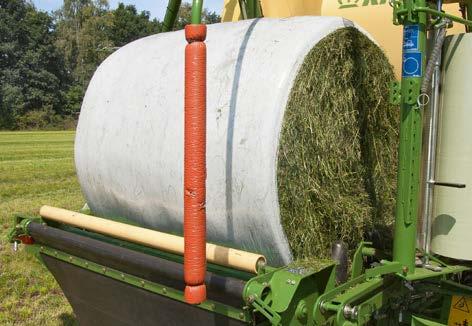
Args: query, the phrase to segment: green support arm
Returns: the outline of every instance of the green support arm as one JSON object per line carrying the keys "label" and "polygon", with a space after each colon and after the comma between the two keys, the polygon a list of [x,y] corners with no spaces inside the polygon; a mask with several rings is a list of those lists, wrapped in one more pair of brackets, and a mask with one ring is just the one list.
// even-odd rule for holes
{"label": "green support arm", "polygon": [[201,24],[202,20],[202,14],[203,4],[203,0],[193,0],[192,7],[191,23],[194,24]]}
{"label": "green support arm", "polygon": [[[401,85],[401,110],[399,156],[397,191],[397,197],[393,260],[399,262],[408,273],[414,273],[415,267],[416,242],[420,184],[421,149],[422,145],[422,108],[418,105],[417,100],[420,94],[420,89],[426,62],[426,34],[427,14],[423,12],[418,12],[407,16],[403,22],[405,34],[414,33],[413,41],[417,43],[411,50],[404,46],[403,66]],[[396,11],[411,8],[415,6],[426,7],[426,0],[415,1],[409,0],[403,3],[403,8],[395,8]],[[409,60],[417,62],[418,66],[414,72],[405,68]]]}
{"label": "green support arm", "polygon": [[181,3],[181,0],[169,0],[169,1],[164,19],[163,26],[163,32],[167,32],[172,30],[174,27],[176,19],[177,18]]}

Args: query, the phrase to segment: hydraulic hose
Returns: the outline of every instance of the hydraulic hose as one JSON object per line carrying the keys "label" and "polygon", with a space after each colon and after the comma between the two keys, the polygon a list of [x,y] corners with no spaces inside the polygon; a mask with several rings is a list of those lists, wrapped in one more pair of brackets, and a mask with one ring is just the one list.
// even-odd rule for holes
{"label": "hydraulic hose", "polygon": [[431,81],[435,66],[441,55],[442,48],[446,35],[446,24],[443,24],[438,30],[428,63],[425,72],[423,80],[421,87],[421,93],[426,94],[431,84]]}

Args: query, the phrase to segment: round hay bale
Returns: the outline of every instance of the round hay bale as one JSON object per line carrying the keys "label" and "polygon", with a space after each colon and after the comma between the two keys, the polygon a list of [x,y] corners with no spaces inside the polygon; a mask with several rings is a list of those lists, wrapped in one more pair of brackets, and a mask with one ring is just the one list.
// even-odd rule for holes
{"label": "round hay bale", "polygon": [[[379,225],[388,226],[391,220],[395,182],[397,110],[388,105],[388,84],[393,78],[393,71],[381,50],[350,22],[338,17],[297,17],[288,19],[264,19],[212,25],[208,27],[207,106],[207,240],[211,242],[264,254],[272,266],[283,265],[300,258],[326,258],[332,241],[342,239],[352,247],[368,231]],[[104,217],[125,217],[148,227],[176,234],[182,234],[183,212],[183,71],[185,39],[182,32],[172,32],[141,39],[118,50],[99,67],[89,85],[83,104],[76,137],[76,166],[82,190],[93,213]]]}

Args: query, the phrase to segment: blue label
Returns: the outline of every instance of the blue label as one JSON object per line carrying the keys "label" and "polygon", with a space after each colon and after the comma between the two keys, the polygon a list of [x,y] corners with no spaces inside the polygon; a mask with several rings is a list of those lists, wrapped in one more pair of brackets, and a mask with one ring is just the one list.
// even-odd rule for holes
{"label": "blue label", "polygon": [[419,52],[408,52],[403,54],[402,77],[421,77],[422,75],[422,54]]}
{"label": "blue label", "polygon": [[419,25],[407,25],[404,27],[403,38],[403,50],[404,52],[408,52],[412,51],[414,52],[419,50]]}

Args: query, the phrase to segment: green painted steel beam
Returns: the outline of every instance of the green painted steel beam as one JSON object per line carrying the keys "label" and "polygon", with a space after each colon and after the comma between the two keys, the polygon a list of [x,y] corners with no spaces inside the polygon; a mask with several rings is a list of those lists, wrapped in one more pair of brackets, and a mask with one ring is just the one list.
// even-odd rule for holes
{"label": "green painted steel beam", "polygon": [[[185,303],[183,292],[157,283],[146,280],[124,272],[75,256],[69,254],[56,249],[45,246],[39,246],[39,252],[43,254],[47,255],[68,263],[88,270],[136,287],[166,297]],[[237,320],[249,323],[252,320],[251,315],[247,310],[239,309],[211,300],[207,300],[202,303],[194,306],[199,308]]]}
{"label": "green painted steel beam", "polygon": [[261,18],[262,16],[262,10],[260,0],[253,0],[254,2],[254,18]]}
{"label": "green painted steel beam", "polygon": [[191,23],[194,24],[201,24],[202,20],[203,0],[193,0],[192,7]]}
{"label": "green painted steel beam", "polygon": [[[421,64],[421,73],[417,76],[403,76],[401,82],[402,91],[400,121],[399,163],[398,170],[395,227],[394,239],[393,260],[399,262],[408,273],[414,273],[415,267],[417,227],[420,190],[420,177],[422,137],[422,120],[423,110],[417,105],[417,99],[420,94],[420,87],[426,64],[426,35],[427,13],[419,12],[409,16],[403,21],[405,29],[415,25],[418,29],[417,50]],[[407,11],[415,6],[426,7],[426,0],[408,0],[402,3]],[[393,10],[399,10],[396,6]]]}
{"label": "green painted steel beam", "polygon": [[458,265],[454,266],[442,266],[440,271],[434,271],[429,269],[423,268],[416,268],[414,273],[407,274],[404,278],[409,281],[415,281],[429,279],[437,278],[445,275],[456,274],[465,271],[470,270],[470,268],[463,266]]}
{"label": "green painted steel beam", "polygon": [[163,32],[167,32],[173,30],[175,24],[181,4],[181,0],[169,0],[164,19],[163,24]]}
{"label": "green painted steel beam", "polygon": [[238,0],[241,13],[242,19],[248,19],[259,18],[263,16],[262,12],[262,8],[260,2],[260,0]]}
{"label": "green painted steel beam", "polygon": [[[466,15],[467,20],[472,20],[472,0],[471,2],[470,0],[465,3]],[[468,31],[466,32],[471,32],[472,29],[470,27],[466,29]]]}
{"label": "green painted steel beam", "polygon": [[247,14],[248,18],[252,19],[253,18],[258,18],[262,16],[261,13],[261,8],[259,0],[247,0]]}

